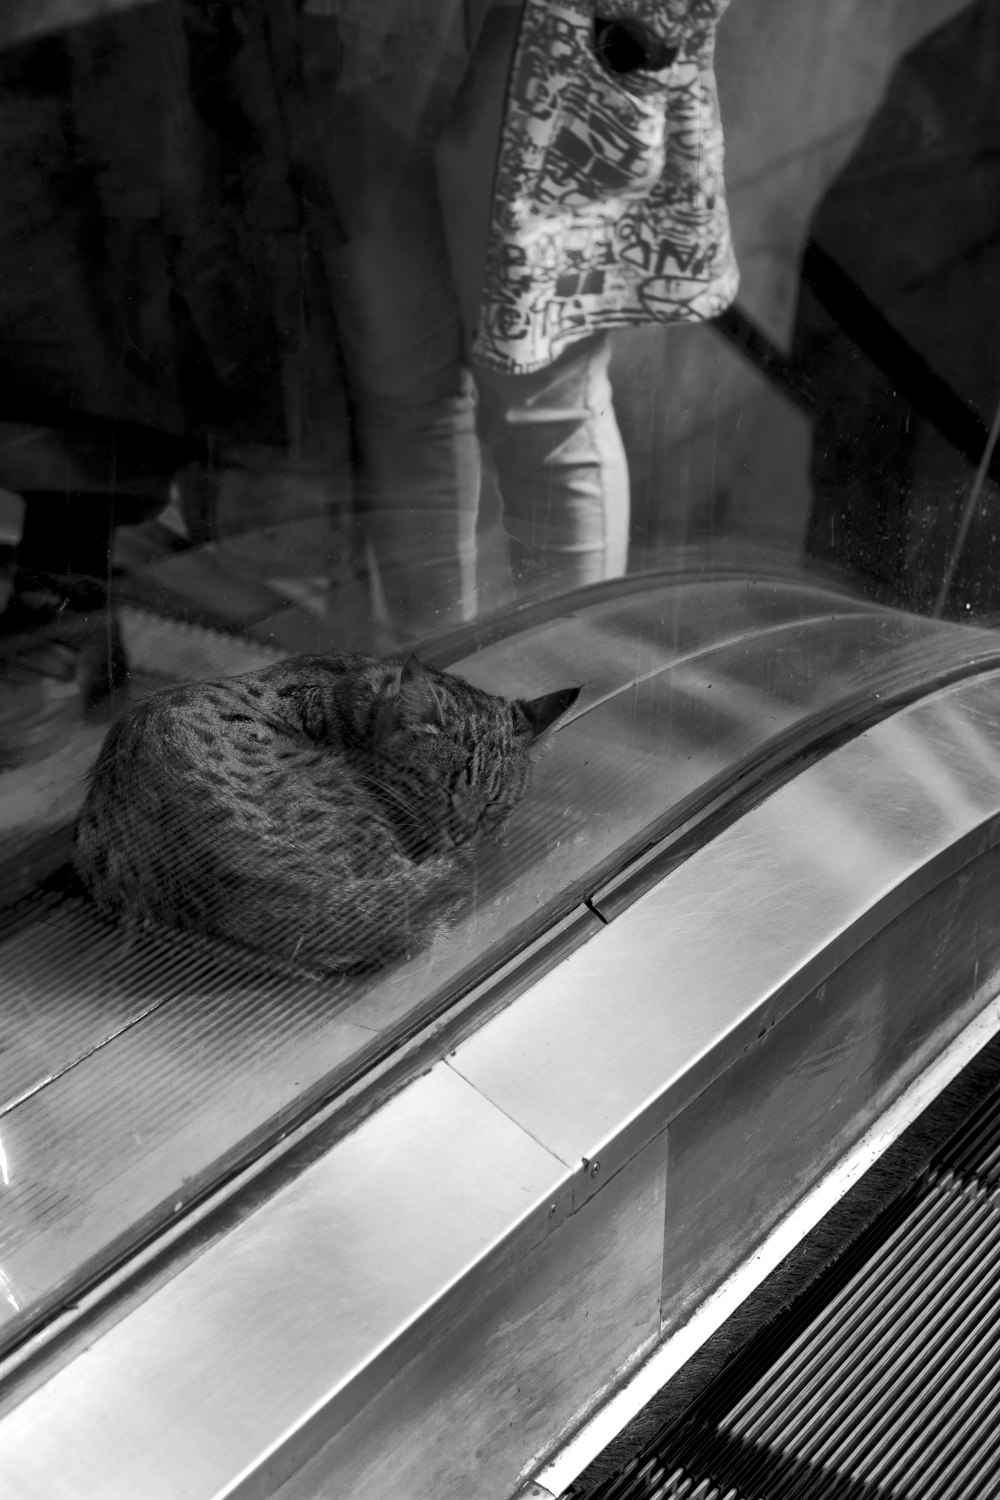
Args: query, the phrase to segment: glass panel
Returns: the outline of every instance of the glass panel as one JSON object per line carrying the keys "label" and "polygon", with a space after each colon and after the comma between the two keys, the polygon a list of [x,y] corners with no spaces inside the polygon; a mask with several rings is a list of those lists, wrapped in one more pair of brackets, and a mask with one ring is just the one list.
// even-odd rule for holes
{"label": "glass panel", "polygon": [[1000,17],[987,0],[892,0],[869,12],[836,0],[819,10],[784,0],[368,0],[41,0],[0,13],[0,988],[5,1044],[0,1060],[0,1350],[16,1342],[424,1025],[553,942],[549,958],[593,929],[592,893],[667,845],[680,857],[712,808],[912,695],[996,660],[1000,390]]}

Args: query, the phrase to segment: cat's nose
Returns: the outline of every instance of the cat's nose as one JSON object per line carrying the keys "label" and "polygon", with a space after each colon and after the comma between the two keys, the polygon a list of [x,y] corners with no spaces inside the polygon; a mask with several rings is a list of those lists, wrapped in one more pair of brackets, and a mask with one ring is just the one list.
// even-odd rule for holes
{"label": "cat's nose", "polygon": [[482,830],[477,824],[460,824],[456,822],[452,824],[451,835],[453,847],[471,847],[478,842]]}

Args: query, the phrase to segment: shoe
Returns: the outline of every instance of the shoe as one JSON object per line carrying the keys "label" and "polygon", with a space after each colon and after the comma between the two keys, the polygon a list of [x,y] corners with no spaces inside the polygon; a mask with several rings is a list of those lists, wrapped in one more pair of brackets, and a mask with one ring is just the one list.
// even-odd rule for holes
{"label": "shoe", "polygon": [[0,613],[0,768],[8,768],[40,759],[56,748],[93,708],[128,681],[128,666],[118,624],[105,592],[88,580],[51,579],[44,575],[19,574],[6,606]]}

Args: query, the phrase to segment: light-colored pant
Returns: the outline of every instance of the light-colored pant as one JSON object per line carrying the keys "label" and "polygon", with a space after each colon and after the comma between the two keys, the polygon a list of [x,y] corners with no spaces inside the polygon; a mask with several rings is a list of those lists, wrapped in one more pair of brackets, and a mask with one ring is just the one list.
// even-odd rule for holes
{"label": "light-colored pant", "polygon": [[339,104],[331,160],[335,195],[348,240],[330,256],[359,457],[358,497],[389,620],[403,636],[473,617],[476,610],[476,533],[484,466],[499,488],[514,584],[535,585],[546,576],[560,589],[619,575],[626,567],[629,499],[627,465],[613,409],[606,335],[587,337],[542,371],[511,376],[476,366],[468,352],[477,312],[504,95],[516,35],[517,11],[489,11],[458,100],[438,141],[405,139],[378,85]]}

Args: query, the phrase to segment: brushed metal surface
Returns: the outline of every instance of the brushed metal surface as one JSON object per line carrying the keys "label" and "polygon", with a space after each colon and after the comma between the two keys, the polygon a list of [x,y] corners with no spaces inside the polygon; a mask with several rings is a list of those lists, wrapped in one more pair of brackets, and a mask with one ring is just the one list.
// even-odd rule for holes
{"label": "brushed metal surface", "polygon": [[648,1129],[656,1129],[841,960],[836,938],[848,933],[856,946],[942,875],[941,861],[965,860],[998,835],[991,825],[1000,804],[1000,679],[994,674],[943,691],[901,712],[808,769],[690,858],[536,986],[527,1004],[498,1015],[462,1045],[452,1065],[565,1162],[601,1156],[629,1122],[649,1115]]}
{"label": "brushed metal surface", "polygon": [[[597,1456],[749,1298],[879,1160],[907,1127],[919,1118],[1000,1033],[1000,999],[995,998],[943,1048],[878,1119],[756,1247],[676,1332],[667,1335],[566,1443],[559,1446],[533,1474],[532,1481],[544,1493],[561,1496]],[[516,1500],[527,1500],[528,1488]]]}
{"label": "brushed metal surface", "polygon": [[[28,1326],[39,1303],[88,1278],[132,1236],[154,1222],[172,1223],[218,1174],[248,1154],[264,1135],[280,1129],[303,1094],[348,1068],[362,1066],[378,1045],[378,1032],[349,1012],[330,1011],[324,987],[302,987],[296,996],[266,984],[236,983],[226,970],[214,975],[203,968],[186,974],[187,992],[155,1006],[156,987],[142,1026],[122,1033],[0,1119],[0,1139],[8,1172],[0,1230],[0,1267],[6,1277],[8,1295],[0,1301],[0,1324],[15,1334]],[[600,931],[599,919],[584,910],[565,923],[569,941],[575,928]],[[505,973],[500,980],[515,989],[526,984],[534,966],[528,953],[523,973]],[[367,997],[374,1009],[382,992],[377,986]],[[537,961],[546,962],[545,944],[538,944]]]}
{"label": "brushed metal surface", "polygon": [[[944,880],[989,900],[1000,833],[1000,673],[961,683],[899,713],[810,767],[737,822],[464,1042],[429,1074],[411,1082],[330,1151],[15,1407],[0,1425],[0,1489],[25,1497],[266,1495],[332,1443],[346,1463],[387,1485],[391,1394],[406,1412],[406,1430],[425,1446],[407,1459],[407,1474],[431,1472],[445,1495],[469,1485],[469,1449],[458,1443],[450,1456],[447,1412],[465,1416],[464,1381],[483,1394],[482,1436],[498,1473],[523,1475],[586,1414],[587,1400],[621,1375],[626,1343],[596,1342],[594,1366],[564,1375],[562,1329],[573,1328],[578,1357],[587,1357],[574,1297],[581,1287],[614,1289],[623,1264],[620,1231],[604,1234],[604,1224],[626,1225],[638,1161],[659,1181],[666,1125],[754,1050],[782,1073],[794,1072],[798,1045],[820,1061],[837,1045],[837,1030],[810,1032],[809,995]],[[851,1055],[888,1095],[941,1019],[932,985],[911,1026],[907,970],[883,964],[877,1006],[849,1021],[859,1039]],[[660,1308],[669,1223],[681,1220],[668,1209],[623,1281],[629,1336],[642,1343],[649,1307]],[[952,932],[962,949],[977,921],[974,904],[942,905],[946,926],[913,920],[929,970]],[[979,992],[974,953],[941,993],[942,1016],[957,1023],[991,996]],[[697,1207],[697,1188],[707,1171],[682,1126],[676,1145],[689,1159],[690,1220],[705,1239],[719,1207]],[[560,1280],[565,1319],[527,1316]],[[584,1160],[602,1163],[593,1194],[578,1193]],[[555,1248],[581,1234],[588,1253],[563,1260]],[[806,1111],[813,1074],[804,1064],[796,1097]],[[371,1400],[387,1415],[369,1430],[361,1418]],[[324,1471],[327,1494],[338,1490],[336,1467]],[[773,1068],[759,1098],[775,1100]],[[733,1183],[733,1218],[747,1216]],[[827,1100],[840,1097],[833,1063]],[[545,1231],[554,1201],[557,1228]],[[759,1091],[747,1085],[747,1111]]]}
{"label": "brushed metal surface", "polygon": [[[285,1445],[315,1412],[345,1397],[345,1418],[391,1375],[392,1345],[432,1302],[490,1252],[512,1224],[544,1207],[566,1169],[443,1065],[437,1065],[242,1224],[240,1231],[208,1249],[188,1274],[179,1276],[12,1413],[0,1427],[0,1492],[26,1500],[57,1500],[71,1496],[105,1500],[176,1500],[183,1496],[268,1494],[292,1458]],[[67,1447],[62,1440],[68,1419],[77,1436]]]}
{"label": "brushed metal surface", "polygon": [[[663,1298],[664,1328],[677,1328],[822,1175],[848,1154],[854,1143],[1000,989],[1000,849],[993,847],[919,899],[848,960],[669,1123],[671,1173],[667,1198]],[[742,1213],[733,1218],[733,1184],[738,1183]]]}
{"label": "brushed metal surface", "polygon": [[275,1500],[327,1500],[333,1494],[383,1500],[490,1500],[513,1494],[540,1456],[575,1427],[604,1393],[604,1382],[649,1349],[659,1336],[659,1293],[667,1155],[665,1137],[650,1143],[585,1211],[573,1215],[529,1257],[496,1269],[485,1286],[474,1281],[456,1290],[438,1327],[399,1375],[379,1389],[359,1414],[278,1491]]}

